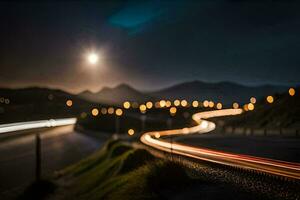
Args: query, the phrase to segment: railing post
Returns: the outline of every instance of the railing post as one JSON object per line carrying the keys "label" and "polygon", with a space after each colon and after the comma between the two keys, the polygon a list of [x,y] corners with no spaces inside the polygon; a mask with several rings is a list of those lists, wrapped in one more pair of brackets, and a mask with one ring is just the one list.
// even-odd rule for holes
{"label": "railing post", "polygon": [[35,150],[36,152],[36,172],[35,170],[36,176],[36,181],[40,181],[41,177],[41,142],[40,135],[38,132],[35,137],[36,145],[35,144],[36,148]]}
{"label": "railing post", "polygon": [[146,118],[148,117],[146,115],[142,114],[140,118],[141,120],[141,132],[144,132],[145,130]]}
{"label": "railing post", "polygon": [[267,128],[264,128],[264,136],[268,135],[267,134]]}
{"label": "railing post", "polygon": [[115,133],[118,134],[119,134],[120,130],[120,117],[118,116],[116,116],[115,123]]}
{"label": "railing post", "polygon": [[[172,118],[168,118],[167,121],[167,128],[170,130],[172,127]],[[172,155],[173,146],[172,148],[173,139],[171,134],[170,136],[171,149],[171,153]]]}

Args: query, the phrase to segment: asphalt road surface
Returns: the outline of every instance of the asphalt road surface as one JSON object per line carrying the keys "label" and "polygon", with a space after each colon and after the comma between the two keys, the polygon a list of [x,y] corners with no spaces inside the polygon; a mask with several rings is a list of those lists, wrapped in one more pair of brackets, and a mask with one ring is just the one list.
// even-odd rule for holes
{"label": "asphalt road surface", "polygon": [[[225,151],[211,149],[211,148],[196,147],[189,144],[184,144],[175,142],[172,139],[173,136],[179,136],[191,134],[204,134],[215,130],[216,124],[210,121],[204,120],[210,118],[223,116],[236,115],[242,113],[241,109],[226,109],[222,110],[217,110],[197,113],[193,115],[193,120],[199,124],[194,127],[162,131],[145,132],[140,139],[144,144],[160,150],[200,160],[204,160],[210,162],[247,169],[249,169],[267,173],[300,180],[300,163],[294,162],[290,162],[262,157],[256,157],[244,154],[233,153]],[[272,148],[275,152],[277,149]]]}
{"label": "asphalt road surface", "polygon": [[245,136],[225,135],[218,131],[214,131],[214,133],[206,134],[198,134],[182,137],[176,138],[176,142],[177,141],[184,144],[188,144],[192,146],[198,147],[202,147],[227,152],[250,155],[285,161],[292,162],[300,163],[300,138],[298,137],[271,136],[266,137],[260,136]]}
{"label": "asphalt road surface", "polygon": [[[105,141],[105,139],[101,140],[92,138],[80,133],[75,132],[72,125],[48,129],[42,132],[41,136],[42,166],[42,175],[46,175],[56,170],[61,169],[86,157],[100,147]],[[35,175],[35,134],[26,134],[0,141],[0,196],[4,195],[8,193],[12,193],[34,181]],[[34,133],[38,130],[31,130]]]}

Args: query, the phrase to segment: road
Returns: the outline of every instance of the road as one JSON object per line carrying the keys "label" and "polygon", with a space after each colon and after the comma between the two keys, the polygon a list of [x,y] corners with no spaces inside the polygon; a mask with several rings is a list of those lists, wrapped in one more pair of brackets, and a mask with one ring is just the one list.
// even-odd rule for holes
{"label": "road", "polygon": [[156,131],[144,133],[140,138],[141,142],[147,145],[160,150],[198,159],[220,164],[225,165],[233,166],[245,169],[249,169],[277,175],[290,178],[296,179],[300,180],[300,164],[298,163],[289,162],[277,160],[251,156],[242,154],[225,152],[218,150],[213,150],[206,148],[196,147],[185,144],[170,141],[170,136],[183,135],[188,134],[201,133],[199,134],[207,133],[213,131],[216,127],[215,123],[205,120],[210,118],[224,116],[233,115],[237,115],[242,113],[242,109],[225,109],[223,110],[219,110],[203,112],[197,113],[193,115],[193,120],[197,122],[199,125],[189,128],[185,128],[172,130],[162,131]]}
{"label": "road", "polygon": [[251,136],[228,134],[224,134],[223,130],[217,129],[212,132],[208,134],[195,134],[187,136],[180,136],[175,138],[174,141],[181,143],[186,144],[193,146],[205,148],[219,150],[226,152],[238,153],[239,154],[244,154],[261,157],[279,160],[290,162],[300,163],[300,138],[296,136],[280,136],[280,135],[264,137],[265,136]]}
{"label": "road", "polygon": [[[42,158],[42,174],[45,175],[76,162],[90,154],[100,147],[105,141],[105,139],[101,140],[96,140],[73,130],[73,125],[64,126],[55,128],[45,129],[41,134]],[[3,140],[0,140],[0,195],[6,195],[28,184],[34,180],[35,174],[35,135],[33,134],[25,134]],[[34,134],[37,129],[32,130]]]}

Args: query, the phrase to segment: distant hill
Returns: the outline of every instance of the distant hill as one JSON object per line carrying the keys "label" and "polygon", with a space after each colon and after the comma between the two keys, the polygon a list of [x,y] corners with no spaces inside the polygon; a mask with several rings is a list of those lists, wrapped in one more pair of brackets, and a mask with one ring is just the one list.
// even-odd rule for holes
{"label": "distant hill", "polygon": [[280,93],[287,90],[287,87],[283,86],[277,86],[267,85],[251,87],[242,85],[235,83],[230,82],[208,83],[200,81],[194,81],[190,82],[182,83],[174,86],[157,91],[149,93],[149,95],[165,98],[172,99],[176,99],[176,98],[180,99],[195,100],[207,100],[205,99],[223,102],[225,104],[230,104],[233,102],[248,102],[251,96],[255,96],[256,98],[260,98],[266,95],[277,93]]}
{"label": "distant hill", "polygon": [[30,87],[28,88],[14,89],[0,88],[0,96],[5,98],[9,98],[14,104],[21,104],[30,103],[34,102],[39,103],[47,101],[55,101],[68,99],[72,97],[77,99],[76,95],[73,95],[61,90],[55,89],[44,88],[34,87]]}
{"label": "distant hill", "polygon": [[199,81],[193,81],[191,82],[181,83],[168,88],[156,91],[150,92],[142,92],[135,89],[125,84],[122,84],[114,88],[104,88],[98,92],[94,93],[87,91],[80,93],[79,96],[90,101],[106,103],[119,104],[127,100],[131,101],[144,102],[148,100],[169,99],[173,100],[175,99],[200,100],[204,100],[206,99],[223,102],[225,104],[231,104],[236,101],[241,103],[248,102],[250,97],[253,96],[260,98],[266,95],[277,93],[280,93],[287,90],[287,86],[278,86],[268,85],[252,87],[242,85],[230,82],[210,83],[203,82]]}
{"label": "distant hill", "polygon": [[[90,107],[92,104],[80,98],[76,95],[70,94],[61,90],[59,90],[44,88],[31,87],[31,88],[14,89],[10,89],[0,88],[0,124],[5,123],[22,121],[35,120],[54,118],[68,117],[72,117],[77,116],[84,110],[89,111]],[[73,103],[72,107],[66,107],[66,101],[70,99]]]}
{"label": "distant hill", "polygon": [[85,91],[77,95],[80,97],[87,100],[95,102],[98,102],[110,104],[120,104],[124,102],[125,101],[131,101],[144,102],[149,100],[153,100],[156,99],[147,94],[141,92],[125,84],[121,84],[113,88],[105,87],[101,90],[99,92],[93,93],[89,91]]}

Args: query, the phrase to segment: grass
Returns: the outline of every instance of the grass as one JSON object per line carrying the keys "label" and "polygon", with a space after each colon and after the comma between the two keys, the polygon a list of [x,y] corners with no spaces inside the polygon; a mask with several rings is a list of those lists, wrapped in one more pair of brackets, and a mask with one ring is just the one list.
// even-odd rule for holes
{"label": "grass", "polygon": [[196,175],[189,170],[178,163],[156,158],[146,150],[140,149],[134,149],[122,141],[114,140],[106,143],[103,148],[87,158],[58,172],[52,179],[32,184],[19,199],[58,199],[62,200],[66,199],[93,200],[103,199],[110,200],[121,200],[171,199],[176,197],[178,199],[210,199],[211,196],[214,199],[257,199],[258,195],[254,194],[254,197],[248,195],[251,193],[243,191],[238,188],[227,185],[222,182],[219,184],[214,183],[211,179]]}
{"label": "grass", "polygon": [[59,188],[56,193],[61,199],[87,199],[91,200],[98,199],[121,199],[125,200],[128,199],[132,200],[137,199],[161,199],[164,195],[163,191],[176,189],[176,191],[193,181],[186,173],[184,169],[181,165],[168,161],[161,160],[156,158],[147,151],[142,149],[134,149],[130,146],[119,141],[109,141],[103,148],[84,160],[57,173],[53,181]]}
{"label": "grass", "polygon": [[41,181],[37,181],[32,184],[27,188],[26,189],[22,195],[17,198],[18,199],[31,199],[29,200],[43,199],[47,197],[55,191],[56,187],[56,185],[52,182],[48,180],[39,180]]}

